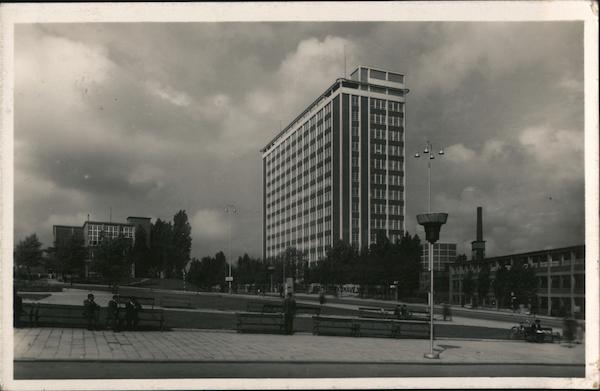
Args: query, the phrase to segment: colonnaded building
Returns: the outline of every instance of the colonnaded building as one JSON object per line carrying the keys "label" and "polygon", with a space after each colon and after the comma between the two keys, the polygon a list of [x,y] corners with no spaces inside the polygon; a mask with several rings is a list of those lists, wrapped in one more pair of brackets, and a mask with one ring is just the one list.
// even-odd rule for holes
{"label": "colonnaded building", "polygon": [[325,257],[326,248],[338,238],[360,249],[375,241],[378,233],[383,233],[393,241],[399,239],[405,230],[405,145],[405,96],[407,92],[402,74],[360,66],[348,78],[339,78],[261,150],[263,163],[263,259],[274,257],[290,246],[306,252],[310,263]]}

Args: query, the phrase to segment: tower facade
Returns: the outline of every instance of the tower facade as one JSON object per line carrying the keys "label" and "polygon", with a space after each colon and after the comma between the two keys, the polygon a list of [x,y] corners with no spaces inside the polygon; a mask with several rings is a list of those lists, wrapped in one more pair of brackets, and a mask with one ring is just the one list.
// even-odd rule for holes
{"label": "tower facade", "polygon": [[336,81],[262,149],[263,193],[263,259],[274,257],[291,247],[306,252],[310,263],[325,257],[326,249],[337,240],[342,240],[360,249],[375,241],[379,233],[395,241],[401,237],[405,229],[405,158],[405,96],[408,91],[404,86],[404,75],[361,66],[352,73],[349,79],[341,78]]}

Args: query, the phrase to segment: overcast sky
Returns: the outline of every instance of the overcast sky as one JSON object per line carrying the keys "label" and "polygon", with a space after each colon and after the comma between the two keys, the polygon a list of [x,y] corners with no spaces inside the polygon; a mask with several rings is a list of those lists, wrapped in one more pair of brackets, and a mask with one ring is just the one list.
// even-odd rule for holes
{"label": "overcast sky", "polygon": [[415,215],[426,211],[426,161],[411,157],[428,139],[447,150],[444,158],[435,161],[432,173],[432,209],[450,213],[440,240],[459,243],[459,251],[470,255],[470,242],[475,239],[476,206],[484,207],[484,238],[487,242],[487,255],[498,255],[584,243],[583,78],[583,24],[579,22],[475,23],[433,22],[369,23],[158,23],[17,25],[15,29],[15,242],[35,232],[46,246],[51,245],[53,224],[82,225],[89,213],[92,220],[108,220],[111,207],[113,221],[125,221],[127,216],[146,216],[170,220],[179,209],[186,209],[192,226],[193,256],[200,257],[227,249],[228,224],[223,206],[232,202],[239,210],[232,229],[234,257],[244,252],[261,256],[261,147],[343,73],[346,52],[348,74],[359,64],[403,72],[409,93],[406,105],[406,173],[407,231],[424,235],[417,227]]}

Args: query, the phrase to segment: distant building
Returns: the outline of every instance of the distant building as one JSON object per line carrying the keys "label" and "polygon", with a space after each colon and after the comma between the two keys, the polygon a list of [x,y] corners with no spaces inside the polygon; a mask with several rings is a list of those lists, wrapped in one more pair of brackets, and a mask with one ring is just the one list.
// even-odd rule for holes
{"label": "distant building", "polygon": [[83,237],[83,227],[79,226],[53,225],[53,231],[54,245],[58,244],[59,245],[65,244],[70,241],[73,236]]}
{"label": "distant building", "polygon": [[[95,221],[85,221],[82,227],[74,226],[54,225],[53,229],[54,243],[59,245],[67,242],[74,235],[82,235],[84,242],[84,246],[88,248],[89,257],[86,261],[85,276],[89,276],[91,272],[89,267],[94,258],[94,250],[99,244],[102,237],[114,239],[122,235],[125,238],[135,242],[135,233],[137,227],[143,227],[146,234],[145,238],[147,245],[150,245],[151,218],[141,217],[128,217],[126,223]],[[132,276],[136,273],[132,268]]]}
{"label": "distant building", "polygon": [[[436,300],[446,302],[448,301],[448,275],[449,267],[457,258],[457,243],[442,243],[438,242],[433,245],[433,256],[434,282],[434,288],[436,295]],[[430,273],[428,272],[429,268],[429,254],[428,243],[422,243],[421,261],[422,269],[419,279],[419,289],[423,292],[429,292]]]}
{"label": "distant building", "polygon": [[[457,243],[442,243],[438,242],[433,245],[433,264],[435,272],[444,271],[448,271],[448,266],[456,260],[457,256]],[[428,243],[424,243],[422,246],[421,262],[423,271],[427,271],[429,266],[429,258]]]}
{"label": "distant building", "polygon": [[360,249],[368,247],[381,232],[394,242],[400,239],[405,231],[405,135],[405,96],[407,92],[402,74],[359,66],[348,78],[339,78],[262,149],[263,170],[263,258],[275,257],[290,246],[307,253],[310,263],[325,258],[326,250],[337,240],[342,240]]}
{"label": "distant building", "polygon": [[[561,308],[571,314],[585,314],[585,245],[578,245],[568,247],[546,250],[541,250],[489,258],[478,261],[461,261],[450,265],[449,275],[450,283],[450,296],[452,304],[465,304],[465,298],[462,291],[462,282],[465,275],[470,271],[476,276],[484,265],[489,266],[491,279],[495,279],[495,274],[500,266],[504,265],[509,268],[518,263],[533,268],[538,281],[537,290],[537,304],[538,314],[558,315]],[[491,288],[483,304],[488,304],[497,301]]]}

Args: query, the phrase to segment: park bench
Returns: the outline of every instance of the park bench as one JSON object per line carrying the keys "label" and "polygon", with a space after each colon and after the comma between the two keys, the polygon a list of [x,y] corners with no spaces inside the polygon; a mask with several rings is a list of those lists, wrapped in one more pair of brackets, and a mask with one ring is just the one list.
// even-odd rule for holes
{"label": "park bench", "polygon": [[396,318],[394,311],[395,309],[371,307],[358,307],[358,316],[361,318],[367,318],[388,319],[392,319]]}
{"label": "park bench", "polygon": [[408,338],[429,338],[429,323],[421,321],[388,319],[364,318],[329,316],[325,317],[319,316],[313,316],[313,334],[320,335],[354,336],[367,337]]}
{"label": "park bench", "polygon": [[353,318],[334,316],[323,316],[317,315],[313,317],[313,334],[318,335],[345,336],[356,336],[357,334],[356,326],[354,323]]}
{"label": "park bench", "polygon": [[160,302],[162,307],[171,308],[192,308],[192,300],[191,296],[182,294],[176,294],[172,295],[165,295],[160,298]]}
{"label": "park bench", "polygon": [[282,313],[246,312],[236,312],[237,324],[237,332],[272,333],[284,333],[284,318]]}
{"label": "park bench", "polygon": [[[320,306],[302,305],[296,305],[296,314],[301,313],[306,313],[315,315],[319,315],[321,310]],[[283,305],[279,303],[265,303],[264,306],[263,312],[270,313],[276,313],[283,312]]]}
{"label": "park bench", "polygon": [[428,321],[414,320],[395,320],[394,323],[396,328],[395,333],[395,338],[427,339],[430,335],[430,324]]}
{"label": "park bench", "polygon": [[49,304],[38,303],[34,305],[33,312],[33,326],[38,327],[87,327],[87,319],[83,316],[84,309],[83,305],[71,305]]}
{"label": "park bench", "polygon": [[148,309],[142,308],[138,313],[138,317],[139,321],[138,325],[138,329],[143,330],[153,330],[157,328],[157,326],[160,331],[164,331],[166,327],[166,321],[164,315],[164,311],[161,309]]}
{"label": "park bench", "polygon": [[247,305],[247,312],[265,312],[264,309],[264,307],[266,303],[258,302],[248,302]]}
{"label": "park bench", "polygon": [[35,318],[35,311],[36,303],[26,303],[22,303],[22,308],[21,313],[17,315],[19,320],[19,327],[27,326],[31,327],[34,326]]}
{"label": "park bench", "polygon": [[[83,328],[87,327],[88,322],[83,313],[83,306],[34,303],[24,303],[23,308],[25,313],[21,318],[21,324],[36,327],[68,327]],[[156,329],[165,330],[165,321],[163,311],[159,309],[143,309],[138,312],[138,329],[143,330]],[[107,315],[106,308],[101,308],[99,313],[98,324],[100,328],[104,328]],[[119,320],[123,323],[125,313],[124,311],[119,311]]]}
{"label": "park bench", "polygon": [[124,305],[129,302],[130,298],[133,297],[143,308],[146,307],[150,306],[150,308],[154,309],[155,301],[154,297],[145,297],[133,296],[119,295],[117,300],[118,304],[123,305]]}

